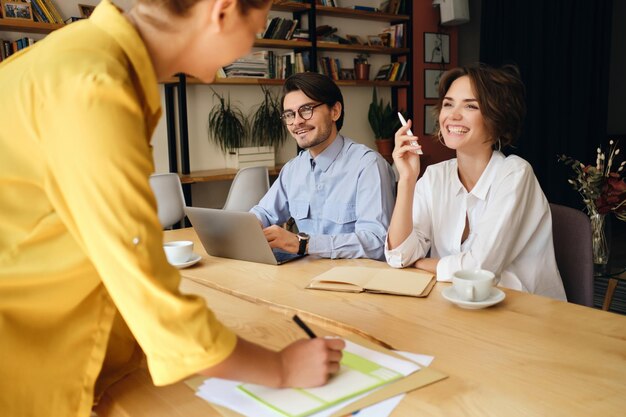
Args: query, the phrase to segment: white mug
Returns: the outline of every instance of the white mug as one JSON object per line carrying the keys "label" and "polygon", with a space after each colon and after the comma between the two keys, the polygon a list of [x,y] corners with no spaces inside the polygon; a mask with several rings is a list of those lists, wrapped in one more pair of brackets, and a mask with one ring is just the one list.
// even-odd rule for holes
{"label": "white mug", "polygon": [[452,283],[458,298],[464,301],[469,301],[476,302],[483,301],[489,297],[493,286],[495,285],[495,276],[493,272],[487,270],[478,269],[474,270],[462,270],[458,271],[453,274]]}
{"label": "white mug", "polygon": [[173,242],[168,242],[163,245],[166,256],[169,263],[173,265],[181,264],[187,262],[192,257],[193,253],[193,245],[194,245],[192,241],[171,241]]}

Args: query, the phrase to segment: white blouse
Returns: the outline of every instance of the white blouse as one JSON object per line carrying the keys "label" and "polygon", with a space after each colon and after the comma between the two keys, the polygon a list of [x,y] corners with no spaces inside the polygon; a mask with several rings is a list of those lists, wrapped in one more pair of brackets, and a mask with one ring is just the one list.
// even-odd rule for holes
{"label": "white blouse", "polygon": [[[548,203],[528,162],[516,156],[505,157],[502,153],[494,151],[491,160],[472,191],[468,193],[458,178],[456,158],[429,166],[416,185],[413,212],[413,231],[401,245],[391,251],[385,244],[385,255],[390,267],[401,268],[414,264],[417,260],[428,256],[440,259],[437,268],[437,280],[449,281],[456,270],[480,268],[492,271],[500,278],[499,285],[504,287],[564,300],[566,296],[556,263],[552,237],[552,221]],[[466,240],[461,244],[462,236],[467,215],[470,232]]]}

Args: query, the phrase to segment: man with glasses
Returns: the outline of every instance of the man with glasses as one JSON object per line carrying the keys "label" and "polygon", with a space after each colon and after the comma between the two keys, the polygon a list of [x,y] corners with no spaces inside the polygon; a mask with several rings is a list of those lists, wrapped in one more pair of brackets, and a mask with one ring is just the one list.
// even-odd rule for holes
{"label": "man with glasses", "polygon": [[[379,154],[368,147],[343,136],[339,132],[343,124],[344,108],[342,93],[332,80],[320,74],[307,72],[293,75],[284,82],[282,103],[283,109],[282,118],[287,128],[303,151],[285,165],[269,191],[251,211],[258,217],[270,246],[286,252],[303,254],[307,253],[328,258],[369,258],[383,260],[385,239],[395,199],[395,178],[391,167]],[[295,220],[299,233],[295,234],[279,226],[291,218]]]}

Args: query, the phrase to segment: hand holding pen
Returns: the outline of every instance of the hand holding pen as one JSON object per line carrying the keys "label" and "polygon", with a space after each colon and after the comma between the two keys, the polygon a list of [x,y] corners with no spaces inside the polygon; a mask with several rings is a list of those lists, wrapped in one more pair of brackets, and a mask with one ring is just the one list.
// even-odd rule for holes
{"label": "hand holding pen", "polygon": [[[415,147],[420,146],[418,143],[416,139],[417,139],[412,132],[410,128],[406,130],[406,135],[415,137],[416,138],[411,140],[410,141],[410,145]],[[400,112],[397,112],[398,116],[401,123],[403,127],[407,127],[407,122],[403,116]],[[421,147],[419,149],[415,149],[414,152],[419,155],[423,154]]]}
{"label": "hand holding pen", "polygon": [[283,365],[283,374],[285,379],[284,386],[317,386],[325,384],[330,376],[339,370],[342,356],[342,351],[345,347],[345,343],[342,339],[336,338],[317,338],[311,329],[298,317],[294,316],[293,320],[306,332],[310,339],[301,339],[291,344],[280,352]]}
{"label": "hand holding pen", "polygon": [[417,137],[413,135],[411,128],[411,121],[407,122],[402,115],[397,113],[402,125],[395,134],[395,144],[392,156],[399,175],[399,180],[406,180],[414,184],[420,172],[420,155],[422,154],[421,147],[417,141]]}

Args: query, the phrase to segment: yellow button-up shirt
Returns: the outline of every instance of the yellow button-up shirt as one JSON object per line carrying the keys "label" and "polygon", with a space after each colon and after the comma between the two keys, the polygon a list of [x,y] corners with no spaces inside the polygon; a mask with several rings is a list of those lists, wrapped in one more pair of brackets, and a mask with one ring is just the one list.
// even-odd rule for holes
{"label": "yellow button-up shirt", "polygon": [[181,275],[167,263],[162,248],[162,233],[148,179],[154,168],[149,141],[161,112],[156,76],[145,46],[138,34],[115,6],[104,0],[89,19],[69,25],[0,64],[0,414],[4,416],[87,416],[92,405],[94,393],[137,365],[143,349],[153,381],[158,385],[171,383],[224,360],[237,344],[234,334],[220,324],[199,298],[183,296],[177,290]]}

